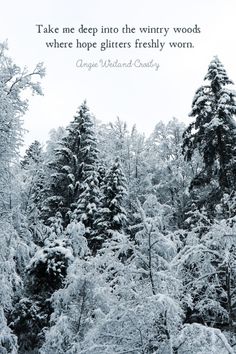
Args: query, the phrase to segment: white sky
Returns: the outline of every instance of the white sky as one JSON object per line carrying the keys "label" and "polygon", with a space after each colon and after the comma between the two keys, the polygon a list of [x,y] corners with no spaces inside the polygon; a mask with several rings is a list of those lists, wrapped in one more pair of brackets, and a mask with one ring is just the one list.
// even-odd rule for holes
{"label": "white sky", "polygon": [[[0,18],[0,41],[8,40],[10,55],[18,65],[33,68],[36,63],[43,61],[46,67],[47,75],[42,82],[44,96],[30,98],[30,108],[25,117],[25,126],[29,131],[26,137],[26,144],[38,139],[42,142],[47,141],[48,131],[61,125],[66,126],[72,119],[79,105],[86,99],[91,110],[97,118],[103,121],[114,121],[117,116],[128,122],[129,126],[135,123],[139,130],[150,134],[158,120],[168,121],[174,116],[183,121],[187,122],[193,96],[197,88],[201,85],[209,63],[213,56],[217,54],[224,65],[231,79],[236,82],[236,18],[236,0],[145,0],[42,0],[38,1],[26,0],[9,0],[2,3]],[[95,27],[106,26],[121,27],[128,23],[131,27],[152,26],[156,27],[191,26],[198,24],[203,33],[190,36],[180,35],[177,40],[194,41],[195,49],[165,49],[161,52],[156,49],[116,49],[104,51],[94,50],[87,53],[79,49],[47,49],[44,40],[60,39],[73,41],[77,38],[84,41],[92,39],[83,34],[66,35],[38,34],[36,24],[50,24],[56,26],[78,28],[80,24]],[[138,58],[145,62],[153,59],[161,65],[158,71],[151,69],[95,69],[90,72],[75,67],[76,60],[95,61],[102,59],[118,59],[122,62]],[[106,38],[116,41],[129,41],[138,38],[147,41],[151,38],[163,40],[163,36],[157,35],[142,36],[138,33],[131,36],[116,34],[95,38],[99,41]],[[173,36],[167,36],[165,41],[174,40]]]}

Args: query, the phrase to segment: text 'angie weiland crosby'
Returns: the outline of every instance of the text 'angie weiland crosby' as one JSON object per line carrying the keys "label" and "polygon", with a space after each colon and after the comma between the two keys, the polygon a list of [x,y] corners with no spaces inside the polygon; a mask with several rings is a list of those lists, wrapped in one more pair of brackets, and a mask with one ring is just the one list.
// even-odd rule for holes
{"label": "text 'angie weiland crosby'", "polygon": [[78,59],[76,62],[76,67],[79,68],[86,69],[90,72],[92,69],[105,68],[116,68],[120,69],[122,68],[126,68],[153,69],[156,71],[158,71],[160,67],[160,64],[153,59],[145,61],[143,61],[140,59],[131,59],[127,61],[120,61],[117,59],[113,60],[109,59],[103,60],[105,59],[101,59],[97,61],[89,62],[82,59]]}

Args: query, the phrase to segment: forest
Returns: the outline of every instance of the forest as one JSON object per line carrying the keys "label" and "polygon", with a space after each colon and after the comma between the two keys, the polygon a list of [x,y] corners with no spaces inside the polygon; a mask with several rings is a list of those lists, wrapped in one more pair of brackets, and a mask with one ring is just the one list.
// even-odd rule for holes
{"label": "forest", "polygon": [[236,95],[232,82],[218,56],[206,65],[206,76],[202,78],[202,86],[197,89],[192,102],[186,102],[190,112],[187,125],[174,118],[167,122],[162,122],[159,117],[152,133],[147,137],[134,127],[128,129],[126,123],[119,118],[113,123],[101,123],[90,113],[89,102],[78,102],[78,108],[67,127],[54,127],[44,147],[39,141],[33,141],[24,154],[20,153],[24,138],[23,118],[30,104],[30,93],[42,95],[41,80],[45,75],[44,65],[39,62],[32,71],[20,67],[9,57],[6,43],[0,43],[0,287],[0,354],[7,354],[190,354],[236,354],[236,348]]}

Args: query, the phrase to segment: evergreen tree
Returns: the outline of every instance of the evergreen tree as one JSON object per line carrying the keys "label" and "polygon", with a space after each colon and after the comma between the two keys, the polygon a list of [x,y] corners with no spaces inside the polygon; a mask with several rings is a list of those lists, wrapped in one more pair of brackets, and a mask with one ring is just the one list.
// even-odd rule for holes
{"label": "evergreen tree", "polygon": [[57,210],[61,212],[65,226],[69,223],[71,212],[76,208],[78,198],[81,192],[83,183],[89,175],[94,169],[95,164],[97,160],[97,153],[98,153],[91,115],[85,101],[80,107],[74,119],[67,128],[67,134],[63,137],[60,145],[56,151],[56,160],[51,162],[50,167],[52,172],[50,184],[48,190],[49,195],[45,202],[44,210],[42,214],[45,221],[56,214]]}
{"label": "evergreen tree", "polygon": [[25,155],[21,162],[21,166],[24,167],[29,165],[33,162],[37,164],[41,162],[42,158],[42,147],[39,141],[35,140],[29,147],[30,148],[26,149]]}
{"label": "evergreen tree", "polygon": [[81,187],[81,193],[78,199],[77,204],[78,205],[74,213],[76,219],[80,221],[84,224],[85,228],[85,236],[88,242],[88,245],[92,252],[95,252],[98,246],[96,241],[97,237],[96,226],[95,224],[98,217],[99,208],[101,199],[101,192],[99,186],[98,174],[94,169],[84,182]]}
{"label": "evergreen tree", "polygon": [[195,118],[195,122],[191,123],[184,133],[183,150],[188,161],[192,159],[194,152],[198,151],[202,157],[203,167],[199,173],[192,179],[191,187],[202,187],[207,186],[209,190],[204,198],[203,204],[209,202],[209,195],[211,195],[210,202],[215,203],[214,199],[222,195],[222,191],[227,192],[235,191],[236,185],[236,166],[235,162],[236,152],[236,127],[234,119],[236,112],[235,93],[227,87],[233,83],[229,78],[223,66],[217,57],[214,58],[209,66],[205,79],[208,83],[198,89],[193,100],[192,109],[190,116]]}
{"label": "evergreen tree", "polygon": [[114,232],[122,233],[127,221],[127,215],[126,211],[124,207],[125,198],[127,193],[126,181],[118,157],[115,162],[111,168],[108,172],[106,177],[104,181],[103,194],[101,201],[101,206],[99,210],[99,216],[96,222],[96,226],[98,231],[98,235],[97,238],[98,242],[102,244],[106,240],[111,238]]}

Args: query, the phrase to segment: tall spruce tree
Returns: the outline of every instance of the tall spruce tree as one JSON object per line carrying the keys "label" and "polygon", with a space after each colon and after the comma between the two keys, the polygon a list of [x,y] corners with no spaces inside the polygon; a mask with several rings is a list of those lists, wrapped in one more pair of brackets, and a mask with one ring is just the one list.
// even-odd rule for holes
{"label": "tall spruce tree", "polygon": [[202,157],[203,165],[201,171],[192,179],[191,188],[200,187],[208,187],[208,195],[205,201],[211,196],[214,205],[223,193],[230,193],[236,189],[236,166],[235,162],[236,152],[236,126],[234,118],[236,111],[235,92],[231,90],[228,86],[234,84],[229,78],[222,64],[216,55],[209,65],[208,71],[204,79],[208,81],[208,84],[204,85],[197,90],[193,100],[190,116],[195,118],[195,121],[190,124],[183,134],[183,148],[185,156],[188,161],[192,159],[194,152],[198,151]]}
{"label": "tall spruce tree", "polygon": [[67,134],[63,138],[59,147],[57,148],[55,161],[51,162],[50,167],[52,171],[51,179],[48,190],[48,197],[45,201],[45,205],[43,213],[44,220],[47,220],[54,216],[59,211],[62,215],[65,226],[69,223],[71,213],[77,206],[77,201],[81,192],[83,184],[87,177],[93,170],[97,160],[97,155],[98,151],[93,126],[92,117],[87,106],[86,101],[79,107],[78,111],[73,120],[67,128]]}
{"label": "tall spruce tree", "polygon": [[42,158],[42,147],[39,141],[35,140],[29,147],[26,151],[24,156],[21,162],[21,166],[24,167],[29,165],[33,162],[37,164],[41,162]]}

